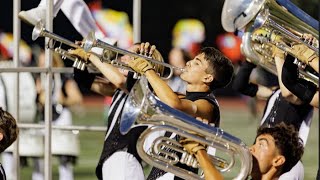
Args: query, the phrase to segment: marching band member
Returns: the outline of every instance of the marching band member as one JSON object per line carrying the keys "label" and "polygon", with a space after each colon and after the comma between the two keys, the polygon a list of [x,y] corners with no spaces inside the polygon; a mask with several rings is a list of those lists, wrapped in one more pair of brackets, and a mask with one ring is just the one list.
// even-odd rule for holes
{"label": "marching band member", "polygon": [[[231,62],[216,49],[211,47],[207,47],[202,49],[198,55],[194,59],[187,62],[185,70],[180,76],[183,80],[187,82],[187,92],[185,97],[178,96],[157,74],[150,63],[144,59],[138,58],[128,63],[130,67],[140,74],[145,75],[159,99],[171,107],[177,109],[195,117],[201,117],[208,120],[208,123],[214,123],[218,128],[220,123],[220,112],[218,103],[212,91],[215,89],[224,87],[230,82],[233,75],[233,66]],[[146,179],[173,179],[174,175],[153,167],[148,178]],[[192,168],[191,171],[198,171]]]}
{"label": "marching band member", "polygon": [[[255,142],[249,149],[252,155],[253,159],[252,169],[250,175],[252,180],[274,180],[278,179],[284,173],[290,171],[301,158],[304,152],[304,148],[298,133],[292,125],[288,125],[283,122],[274,126],[260,126],[257,131]],[[189,153],[194,154],[204,172],[205,180],[220,180],[224,179],[219,171],[215,167],[212,163],[211,160],[204,151],[204,147],[199,143],[190,140],[182,142],[183,145]],[[291,177],[286,179],[292,179]]]}
{"label": "marching band member", "polygon": [[[52,109],[52,115],[53,125],[59,125],[61,126],[72,125],[72,114],[69,107],[80,104],[82,101],[82,95],[77,85],[74,80],[66,75],[59,73],[53,73],[52,98],[53,104]],[[80,147],[71,147],[74,149],[70,149],[72,152],[68,152],[69,150],[70,146],[68,146],[62,142],[56,142],[61,139],[53,134],[60,134],[60,137],[67,139],[68,135],[64,132],[57,130],[53,130],[52,144],[52,154],[59,157],[59,180],[74,180],[73,168],[75,161],[77,155],[72,151],[77,151],[75,149]],[[38,110],[40,113],[40,120],[43,121],[44,119],[45,91],[45,86],[46,78],[40,74],[40,77],[36,78],[36,83],[38,98],[37,96]],[[34,169],[32,176],[32,180],[40,180],[44,178],[43,167],[43,159],[35,158]],[[54,54],[53,59],[53,67],[63,67],[64,65],[61,58],[56,54]],[[45,56],[44,52],[41,52],[38,59],[38,67],[45,67]],[[72,143],[71,141],[76,139],[68,139],[67,143],[71,145]],[[54,147],[61,148],[56,150]],[[66,133],[72,133],[71,131]]]}
{"label": "marching band member", "polygon": [[[185,67],[187,61],[191,59],[191,57],[188,52],[182,49],[178,48],[174,48],[169,52],[169,56],[168,63],[176,67],[183,68]],[[173,91],[177,93],[186,94],[186,87],[187,83],[180,78],[180,76],[182,72],[178,70],[174,70],[173,75],[170,79],[167,80],[167,82],[170,87]]]}
{"label": "marching band member", "polygon": [[[19,133],[19,129],[18,129],[16,120],[14,118],[9,112],[5,111],[0,107],[0,153],[1,153],[13,143],[17,138]],[[6,180],[6,174],[0,162],[0,179],[2,180]]]}
{"label": "marching band member", "polygon": [[[239,91],[244,94],[252,97],[256,96],[261,99],[268,99],[266,105],[262,119],[260,125],[272,127],[281,122],[293,125],[299,133],[300,138],[303,140],[303,145],[305,145],[307,140],[310,128],[313,113],[313,109],[310,105],[302,103],[300,99],[290,92],[283,84],[281,78],[281,70],[284,63],[280,61],[284,56],[282,51],[277,48],[276,47],[273,56],[275,59],[276,66],[278,74],[278,80],[279,86],[275,89],[255,84],[249,82],[249,78],[252,70],[257,66],[247,61],[244,62],[235,78],[233,85],[234,89]],[[279,179],[303,179],[304,175],[304,171],[302,163],[299,161],[295,167],[289,172],[282,175]]]}
{"label": "marching band member", "polygon": [[[19,76],[19,103],[17,104],[14,100],[16,95],[14,91],[17,85],[17,73],[3,72],[0,75],[0,106],[4,110],[9,112],[13,112],[15,108],[19,105],[19,122],[24,123],[31,123],[35,121],[36,113],[36,105],[35,101],[36,97],[36,91],[34,79],[30,72],[21,72]],[[19,136],[24,138],[24,141],[19,141],[20,153],[21,161],[25,160],[25,156],[26,157],[37,154],[42,156],[42,149],[33,147],[34,148],[29,148],[37,144],[41,138],[34,136],[34,130],[30,129],[22,129],[19,134]],[[14,63],[12,59],[13,55],[13,34],[9,33],[0,33],[0,68],[10,68],[14,67]],[[5,151],[1,153],[2,164],[7,176],[7,179],[10,180],[14,177],[15,169],[16,169],[14,161],[13,152],[13,146],[9,146]],[[20,54],[19,59],[22,65],[29,65],[31,61],[32,53],[31,49],[22,39],[19,43],[20,49]],[[30,142],[34,142],[33,145],[30,145]],[[40,145],[36,147],[41,147]],[[31,134],[33,135],[31,138]]]}
{"label": "marching band member", "polygon": [[[119,69],[107,63],[102,63],[96,55],[84,52],[82,49],[71,50],[70,53],[78,56],[84,60],[89,61],[97,67],[104,76],[103,78],[96,76],[93,74],[89,74],[87,70],[83,71],[75,69],[74,79],[82,86],[90,89],[95,92],[105,95],[113,95],[112,102],[108,115],[108,130],[106,133],[103,149],[96,170],[96,174],[99,179],[137,180],[141,180],[145,179],[143,170],[141,164],[141,159],[136,150],[136,143],[139,136],[145,129],[147,127],[136,127],[130,130],[127,135],[122,135],[119,130],[121,114],[127,97],[129,92],[136,81],[133,77],[134,73],[121,69]],[[129,49],[129,51],[149,56],[156,60],[163,61],[161,54],[153,47],[148,43],[143,43],[139,44],[136,44]],[[124,63],[127,63],[131,61],[131,57],[127,55],[123,55],[120,60]],[[157,71],[161,76],[163,72],[163,67],[156,64],[156,73]]]}

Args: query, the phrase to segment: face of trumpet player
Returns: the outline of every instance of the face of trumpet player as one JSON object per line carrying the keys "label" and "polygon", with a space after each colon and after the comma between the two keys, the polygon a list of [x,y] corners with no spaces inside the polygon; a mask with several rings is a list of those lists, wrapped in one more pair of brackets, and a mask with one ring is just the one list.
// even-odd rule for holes
{"label": "face of trumpet player", "polygon": [[188,83],[187,91],[192,91],[193,88],[189,85],[191,85],[196,88],[200,88],[202,87],[211,90],[224,87],[230,83],[233,75],[233,66],[230,60],[225,57],[221,52],[216,49],[212,47],[207,47],[202,49],[198,55],[193,59],[187,62],[185,67],[185,71],[179,76]]}
{"label": "face of trumpet player", "polygon": [[252,169],[251,176],[253,180],[260,179],[273,179],[278,177],[282,174],[289,171],[301,158],[304,151],[302,141],[299,137],[297,132],[292,125],[289,126],[283,123],[281,123],[273,127],[260,127],[257,132],[257,137],[254,145],[252,145],[249,149],[253,157],[253,165]]}

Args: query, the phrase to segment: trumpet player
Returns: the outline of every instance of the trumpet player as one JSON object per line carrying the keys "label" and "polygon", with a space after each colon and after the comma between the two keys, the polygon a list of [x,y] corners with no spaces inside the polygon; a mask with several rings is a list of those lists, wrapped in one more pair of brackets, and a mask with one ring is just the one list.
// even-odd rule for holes
{"label": "trumpet player", "polygon": [[[182,97],[173,92],[171,88],[159,77],[151,64],[143,58],[138,58],[129,62],[130,67],[140,74],[146,76],[155,93],[159,98],[162,101],[173,108],[180,110],[194,117],[201,117],[207,119],[209,123],[214,123],[218,128],[220,121],[220,112],[218,103],[213,93],[213,89],[222,88],[229,84],[233,75],[233,66],[230,60],[223,56],[221,52],[216,49],[211,47],[207,47],[202,49],[198,55],[193,59],[187,62],[184,70],[180,76],[183,80],[187,82],[187,91],[186,96]],[[156,168],[153,168],[150,173],[147,179],[170,179],[177,178],[172,174]],[[197,172],[197,169],[190,169],[190,171]]]}
{"label": "trumpet player", "polygon": [[[110,180],[108,179],[127,180],[141,180],[145,179],[141,163],[141,159],[136,150],[136,143],[139,136],[145,129],[145,127],[135,127],[127,135],[122,135],[119,130],[121,114],[123,109],[124,103],[127,98],[129,92],[137,79],[133,78],[134,73],[126,70],[116,68],[110,64],[100,62],[99,57],[94,54],[85,52],[81,49],[71,50],[70,53],[79,56],[82,60],[90,62],[98,68],[104,76],[103,78],[88,73],[87,69],[82,71],[75,69],[75,80],[82,86],[90,89],[95,92],[105,95],[113,95],[111,106],[108,115],[108,130],[106,133],[103,149],[96,170],[96,174],[99,179]],[[155,49],[155,46],[151,46],[150,43],[138,43],[127,50],[143,55],[144,55],[163,62],[163,59],[159,51]],[[131,62],[132,57],[125,55],[120,58],[123,63]],[[163,72],[163,67],[159,65],[155,66],[155,71],[161,75]]]}
{"label": "trumpet player", "polygon": [[[271,127],[265,126],[260,126],[257,131],[255,143],[250,147],[250,151],[253,157],[253,161],[251,173],[248,179],[257,180],[273,180],[278,179],[284,173],[290,171],[295,164],[300,160],[303,154],[304,150],[302,142],[299,137],[298,133],[292,125],[288,125],[284,123],[281,123]],[[215,167],[212,163],[210,158],[206,154],[204,146],[199,143],[195,142],[191,140],[184,140],[182,143],[186,150],[195,156],[204,172],[205,180],[220,180],[224,179],[220,173]],[[291,179],[296,179],[294,178],[288,178]]]}

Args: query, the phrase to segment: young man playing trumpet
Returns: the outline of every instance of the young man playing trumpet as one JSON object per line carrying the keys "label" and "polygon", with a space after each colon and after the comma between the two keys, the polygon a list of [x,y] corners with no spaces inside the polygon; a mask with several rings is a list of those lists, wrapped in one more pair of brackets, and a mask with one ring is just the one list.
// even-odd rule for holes
{"label": "young man playing trumpet", "polygon": [[[145,75],[159,99],[171,107],[184,112],[194,117],[200,117],[208,120],[208,123],[214,123],[218,128],[220,121],[220,115],[219,106],[214,96],[213,91],[215,89],[224,87],[230,82],[233,75],[233,66],[231,62],[216,49],[211,47],[207,47],[202,49],[198,55],[194,59],[187,62],[184,70],[180,76],[183,80],[187,82],[187,91],[186,96],[182,97],[173,92],[171,88],[159,77],[151,64],[147,61],[145,59],[139,58],[129,62],[129,66],[141,75]],[[173,175],[165,172],[154,167],[147,179],[167,178],[172,180]],[[198,171],[195,169],[189,169],[192,171]]]}
{"label": "young man playing trumpet", "polygon": [[[106,133],[103,149],[96,170],[97,179],[112,180],[141,180],[145,179],[141,164],[141,159],[136,150],[136,143],[139,136],[145,129],[147,127],[139,127],[133,128],[125,135],[121,135],[119,128],[122,111],[129,92],[137,79],[133,78],[134,73],[123,69],[119,69],[110,64],[101,62],[99,57],[92,53],[87,53],[80,49],[69,51],[69,52],[80,57],[85,61],[92,63],[103,74],[103,78],[88,73],[87,69],[82,71],[75,69],[75,79],[81,87],[85,87],[103,95],[113,95],[111,106],[108,115],[108,130]],[[161,54],[152,46],[148,43],[139,43],[128,49],[129,51],[150,57],[159,61],[163,61]],[[120,61],[126,64],[131,61],[132,57],[125,55],[121,57]],[[155,66],[155,71],[161,75],[163,72],[163,67],[158,65]]]}

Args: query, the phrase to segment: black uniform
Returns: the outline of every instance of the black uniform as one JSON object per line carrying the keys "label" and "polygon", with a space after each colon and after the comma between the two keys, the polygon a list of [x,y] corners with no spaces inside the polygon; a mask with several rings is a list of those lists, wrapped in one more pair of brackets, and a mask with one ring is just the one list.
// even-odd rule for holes
{"label": "black uniform", "polygon": [[[293,125],[299,132],[301,137],[305,145],[308,134],[312,116],[313,112],[313,108],[308,104],[305,103],[301,105],[295,105],[287,101],[282,95],[280,89],[276,89],[273,93],[269,98],[267,102],[261,122],[261,125],[272,126],[281,122]],[[233,87],[236,91],[237,90],[243,94],[253,97],[255,97],[259,87],[255,84],[249,83],[249,78],[252,71],[256,66],[253,64],[245,61],[241,67],[240,67],[239,71],[234,80]]]}
{"label": "black uniform", "polygon": [[[103,148],[98,164],[96,168],[96,175],[98,179],[102,179],[102,168],[103,164],[111,155],[117,151],[124,149],[129,153],[133,155],[141,163],[141,159],[138,154],[136,150],[136,143],[139,136],[147,127],[136,127],[131,129],[127,134],[123,135],[120,132],[120,123],[122,111],[126,100],[128,96],[123,90],[117,89],[113,96],[111,105],[108,114],[108,131],[107,131]],[[127,89],[130,91],[136,81],[133,77],[133,73],[129,72],[127,80]]]}

